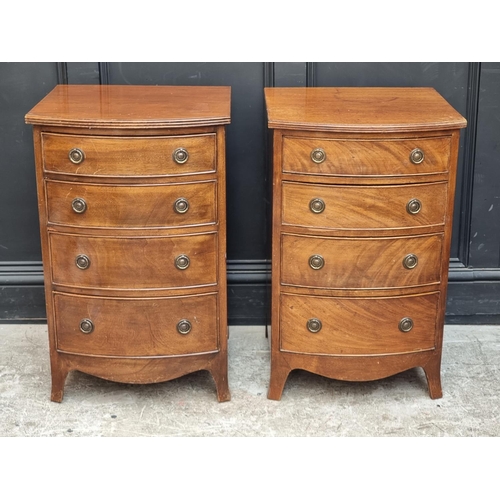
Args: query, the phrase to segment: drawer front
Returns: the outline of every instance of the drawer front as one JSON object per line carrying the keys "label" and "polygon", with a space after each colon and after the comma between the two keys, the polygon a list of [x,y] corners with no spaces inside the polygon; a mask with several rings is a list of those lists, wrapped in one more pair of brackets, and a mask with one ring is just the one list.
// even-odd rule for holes
{"label": "drawer front", "polygon": [[83,227],[177,227],[216,223],[216,181],[211,182],[145,186],[101,185],[52,181],[48,179],[46,183],[48,215],[48,221],[52,223]]}
{"label": "drawer front", "polygon": [[[215,171],[215,134],[194,136],[144,137],[95,137],[72,135],[63,135],[44,133],[42,137],[43,159],[44,170],[50,172],[99,177],[112,176],[161,176],[184,175]],[[77,161],[83,158],[79,163],[73,163],[70,159],[70,152],[75,149],[80,150],[84,155],[77,153]],[[179,162],[174,161],[174,153],[179,150],[187,150],[187,160],[184,152],[178,153]]]}
{"label": "drawer front", "polygon": [[216,284],[217,254],[217,237],[216,233],[186,236],[166,237],[93,237],[51,233],[49,239],[53,280],[55,284],[80,287],[120,289],[161,289],[179,287],[192,287]]}
{"label": "drawer front", "polygon": [[436,320],[439,300],[439,293],[407,297],[362,299],[313,297],[286,294],[281,296],[280,331],[280,346],[281,350],[299,353],[314,354],[348,355],[405,353],[431,349],[435,347]]}
{"label": "drawer front", "polygon": [[[399,140],[365,140],[359,139],[351,140],[339,139],[283,137],[283,172],[322,175],[359,176],[407,176],[447,172],[451,148],[451,137]],[[413,163],[410,157],[415,150],[423,151],[423,158],[420,163]],[[413,153],[413,160],[418,162],[421,158],[418,153]],[[311,157],[316,157],[316,163]]]}
{"label": "drawer front", "polygon": [[216,294],[184,297],[144,299],[125,299],[75,296],[64,294],[54,294],[55,312],[55,325],[58,350],[78,354],[120,356],[154,356],[191,354],[218,350],[217,319],[217,298]]}
{"label": "drawer front", "polygon": [[314,184],[283,182],[283,192],[282,203],[284,224],[321,228],[365,230],[370,229],[407,228],[442,225],[445,221],[447,190],[447,183],[418,184],[390,186],[329,186]]}
{"label": "drawer front", "polygon": [[359,289],[406,287],[436,283],[440,281],[442,234],[428,236],[392,238],[330,238],[290,235],[283,234],[282,239],[282,285],[327,288]]}

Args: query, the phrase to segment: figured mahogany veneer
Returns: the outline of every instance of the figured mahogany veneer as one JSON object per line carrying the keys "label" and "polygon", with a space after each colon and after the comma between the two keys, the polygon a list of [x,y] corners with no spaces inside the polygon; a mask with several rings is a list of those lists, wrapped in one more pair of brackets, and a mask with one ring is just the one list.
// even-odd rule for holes
{"label": "figured mahogany veneer", "polygon": [[73,369],[117,382],[146,383],[166,381],[197,370],[208,370],[214,378],[219,401],[230,400],[227,372],[226,225],[225,179],[225,125],[230,122],[230,87],[97,86],[59,85],[26,115],[26,122],[34,125],[34,140],[52,378],[51,400],[62,401],[66,375]]}
{"label": "figured mahogany veneer", "polygon": [[[335,355],[366,355],[416,352],[435,348],[436,337],[435,333],[439,296],[439,292],[424,295],[414,296],[371,298],[335,298],[316,296],[308,296],[300,297],[300,302],[297,308],[297,296],[283,294],[281,298],[281,351],[300,353]],[[312,333],[305,327],[312,311],[322,320],[322,329],[316,333]],[[402,333],[398,327],[399,320],[403,319],[402,311],[413,318],[414,326],[410,332]]]}
{"label": "figured mahogany veneer", "polygon": [[[175,137],[88,137],[80,135],[69,136],[50,134],[42,134],[43,163],[45,172],[54,172],[96,177],[109,176],[130,177],[192,175],[215,171],[216,134]],[[73,164],[68,157],[68,151],[74,148],[78,148],[85,152],[85,160],[80,164]],[[189,151],[189,162],[180,164],[175,162],[172,156],[174,151],[181,147]]]}
{"label": "figured mahogany veneer", "polygon": [[[217,326],[217,294],[191,295],[183,297],[143,298],[86,297],[57,293],[54,295],[58,350],[66,353],[106,356],[128,356],[137,357],[183,355],[212,352],[218,352],[218,339],[213,333]],[[82,334],[74,318],[92,316],[95,327],[91,334]],[[180,335],[176,328],[180,320],[188,320],[192,325],[192,330],[187,335]],[[110,330],[115,333],[109,335]]]}
{"label": "figured mahogany veneer", "polygon": [[349,381],[375,380],[415,367],[422,367],[426,374],[431,398],[442,397],[440,371],[459,135],[466,122],[435,90],[428,88],[265,88],[269,128],[273,129],[273,202],[271,372],[268,397],[279,401],[290,370],[301,369],[329,377]]}
{"label": "figured mahogany veneer", "polygon": [[[337,176],[375,176],[382,175],[394,177],[399,176],[415,176],[432,173],[439,173],[447,171],[450,151],[450,137],[421,140],[350,140],[344,139],[330,140],[317,138],[283,137],[283,172]],[[420,164],[412,164],[407,153],[418,147],[425,149],[426,161]],[[326,152],[326,159],[321,163],[311,163],[310,150],[320,146]]]}
{"label": "figured mahogany veneer", "polygon": [[[331,238],[315,236],[295,235],[282,233],[282,254],[287,257],[282,260],[281,277],[282,285],[322,288],[355,289],[373,289],[406,287],[437,283],[440,281],[442,242],[442,234],[408,237],[386,238],[345,238],[339,237]],[[316,255],[321,257],[321,268],[311,267],[310,258]],[[418,258],[415,267],[404,267],[409,255]]]}
{"label": "figured mahogany veneer", "polygon": [[[52,283],[59,285],[98,289],[160,289],[207,286],[217,284],[217,233],[176,236],[145,236],[107,237],[83,235],[75,236],[52,231],[49,235],[50,259],[52,271]],[[181,256],[186,256],[189,260],[189,265],[185,268],[176,268],[176,259]],[[83,269],[76,264],[78,256],[88,257],[88,266]]]}
{"label": "figured mahogany veneer", "polygon": [[[421,229],[427,231],[434,226],[444,226],[445,206],[448,186],[446,182],[423,184],[384,186],[340,186],[282,182],[283,197],[282,204],[283,224],[316,228],[350,230],[415,229]],[[319,213],[312,212],[309,206],[311,201],[318,198],[324,202],[324,210]],[[422,208],[414,214],[408,212],[408,203],[414,199],[419,199]]]}
{"label": "figured mahogany veneer", "polygon": [[[89,184],[89,183],[46,180],[48,223],[70,226],[101,228],[105,227],[124,228],[140,228],[144,227],[157,228],[199,226],[203,224],[212,225],[217,222],[216,203],[216,180],[211,181],[173,184],[143,185]],[[80,213],[70,209],[74,200],[85,200],[85,210]],[[174,208],[183,199],[188,200],[187,212],[179,213]],[[158,203],[159,197],[163,202]]]}

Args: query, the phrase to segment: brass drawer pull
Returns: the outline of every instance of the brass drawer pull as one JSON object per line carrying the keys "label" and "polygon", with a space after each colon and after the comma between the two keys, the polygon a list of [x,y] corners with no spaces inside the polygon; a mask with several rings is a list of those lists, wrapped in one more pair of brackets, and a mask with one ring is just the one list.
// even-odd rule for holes
{"label": "brass drawer pull", "polygon": [[312,333],[318,333],[322,328],[322,323],[319,319],[315,318],[314,318],[307,320],[307,329]]}
{"label": "brass drawer pull", "polygon": [[72,208],[74,212],[80,214],[86,211],[87,207],[86,201],[82,198],[75,198],[72,202]]}
{"label": "brass drawer pull", "polygon": [[317,163],[318,164],[324,162],[326,158],[326,154],[324,150],[321,148],[317,148],[312,150],[310,156],[313,162]]}
{"label": "brass drawer pull", "polygon": [[424,152],[420,149],[416,148],[410,152],[410,161],[414,164],[419,164],[423,162],[425,157],[425,156]]}
{"label": "brass drawer pull", "polygon": [[407,211],[408,213],[413,215],[417,214],[421,211],[422,205],[421,201],[417,199],[411,199],[407,204]]}
{"label": "brass drawer pull", "polygon": [[179,214],[183,214],[187,212],[189,209],[189,203],[187,199],[183,198],[179,198],[175,201],[174,206],[174,208],[175,212]]}
{"label": "brass drawer pull", "polygon": [[91,320],[86,318],[87,319],[82,319],[80,323],[80,331],[83,333],[88,334],[92,333],[94,329],[94,325],[92,321]]}
{"label": "brass drawer pull", "polygon": [[70,150],[68,155],[71,162],[75,164],[79,164],[83,162],[85,158],[85,154],[82,150],[77,148],[74,148]]}
{"label": "brass drawer pull", "polygon": [[174,161],[179,164],[183,164],[187,162],[189,157],[189,154],[187,150],[183,148],[178,148],[176,149],[175,149],[172,155]]}
{"label": "brass drawer pull", "polygon": [[175,264],[176,268],[180,270],[184,270],[188,268],[190,264],[190,260],[188,256],[183,254],[178,256],[175,260]]}
{"label": "brass drawer pull", "polygon": [[399,330],[404,333],[406,333],[413,329],[414,324],[412,319],[408,317],[404,317],[406,318],[401,319],[399,323]]}
{"label": "brass drawer pull", "polygon": [[312,255],[309,259],[309,264],[312,269],[317,270],[323,268],[325,263],[324,258],[320,255]]}
{"label": "brass drawer pull", "polygon": [[418,264],[418,257],[414,254],[407,254],[403,260],[403,266],[407,269],[414,269]]}
{"label": "brass drawer pull", "polygon": [[310,210],[314,213],[318,214],[323,212],[325,208],[325,201],[319,198],[315,198],[310,201],[309,206]]}
{"label": "brass drawer pull", "polygon": [[75,260],[76,266],[80,269],[84,270],[88,268],[90,265],[90,260],[88,256],[83,254],[77,256]]}
{"label": "brass drawer pull", "polygon": [[183,319],[179,321],[177,325],[177,332],[183,335],[186,335],[191,332],[192,326],[191,322],[185,319]]}

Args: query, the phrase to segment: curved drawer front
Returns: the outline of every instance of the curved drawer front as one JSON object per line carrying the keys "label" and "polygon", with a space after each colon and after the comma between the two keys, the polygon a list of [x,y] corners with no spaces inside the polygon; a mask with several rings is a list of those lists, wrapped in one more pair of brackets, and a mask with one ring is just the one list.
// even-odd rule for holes
{"label": "curved drawer front", "polygon": [[440,279],[442,234],[428,236],[392,238],[329,238],[302,236],[283,234],[282,239],[282,266],[281,283],[285,285],[326,288],[363,289],[406,287],[437,283]]}
{"label": "curved drawer front", "polygon": [[[447,172],[451,148],[451,137],[402,140],[367,140],[357,139],[353,140],[337,139],[283,137],[283,172],[320,175],[361,176],[407,176]],[[423,151],[423,160],[419,163],[413,163],[410,156],[415,150]],[[318,163],[311,158],[316,150],[320,150],[319,155],[316,159],[322,161]],[[421,158],[418,153],[414,153],[412,158],[418,162]]]}
{"label": "curved drawer front", "polygon": [[313,297],[285,294],[281,296],[280,332],[281,350],[297,353],[335,355],[369,355],[414,352],[435,348],[436,318],[440,293],[433,293],[424,295],[407,297],[362,299]]}
{"label": "curved drawer front", "polygon": [[[329,186],[310,184],[283,182],[283,224],[336,229],[388,229],[443,225],[445,220],[447,193],[447,183],[440,183],[386,186]],[[311,207],[315,200],[320,200],[318,212],[314,212],[315,206]]]}
{"label": "curved drawer front", "polygon": [[[55,311],[55,325],[58,350],[78,354],[110,356],[154,356],[192,354],[218,350],[217,325],[217,298],[216,294],[183,297],[144,299],[124,299],[78,296],[55,293],[54,297]],[[80,326],[83,321],[82,326],[86,333],[81,330]]]}
{"label": "curved drawer front", "polygon": [[[98,177],[113,176],[123,176],[127,177],[184,175],[215,171],[215,134],[191,136],[145,137],[115,137],[64,135],[42,133],[42,141],[44,170],[49,172]],[[82,152],[84,158],[78,163],[73,163],[70,159],[70,152],[76,149]],[[179,163],[174,160],[175,151],[181,149],[187,151],[188,156],[186,162],[183,152],[178,159],[183,163]],[[77,161],[83,158],[79,153]]]}
{"label": "curved drawer front", "polygon": [[48,220],[51,223],[83,227],[180,227],[216,223],[216,181],[211,182],[144,186],[103,185],[52,181],[46,180]]}
{"label": "curved drawer front", "polygon": [[[179,287],[191,287],[216,284],[217,250],[217,237],[216,233],[196,235],[169,237],[104,237],[80,236],[52,233],[49,240],[54,284],[78,287],[117,289],[161,289]],[[187,268],[183,269],[176,268],[176,258],[179,266]]]}

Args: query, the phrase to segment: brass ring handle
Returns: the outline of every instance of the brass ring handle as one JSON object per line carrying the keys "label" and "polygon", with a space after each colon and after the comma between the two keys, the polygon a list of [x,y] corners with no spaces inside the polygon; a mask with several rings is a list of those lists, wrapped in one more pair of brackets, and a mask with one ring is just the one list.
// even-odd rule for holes
{"label": "brass ring handle", "polygon": [[94,329],[94,325],[92,321],[91,320],[86,318],[87,319],[82,319],[80,323],[80,331],[83,333],[88,334],[92,333]]}
{"label": "brass ring handle", "polygon": [[176,149],[175,149],[172,155],[174,161],[179,164],[183,164],[187,162],[189,157],[189,154],[187,150],[183,148],[178,148]]}
{"label": "brass ring handle", "polygon": [[325,262],[324,258],[320,255],[312,255],[309,259],[309,265],[312,269],[317,270],[318,270],[324,267]]}
{"label": "brass ring handle", "polygon": [[179,198],[175,201],[174,206],[174,211],[179,214],[183,214],[187,212],[189,209],[189,203],[187,199],[183,198]]}
{"label": "brass ring handle", "polygon": [[75,164],[79,164],[83,162],[85,158],[85,154],[84,153],[81,149],[77,148],[74,148],[69,151],[68,155],[71,162]]}
{"label": "brass ring handle", "polygon": [[414,254],[409,254],[404,257],[403,262],[403,266],[407,269],[414,269],[418,264],[418,257]]}
{"label": "brass ring handle", "polygon": [[416,148],[410,152],[410,161],[414,164],[419,164],[423,162],[425,158],[425,154],[424,153],[421,149],[417,148]]}
{"label": "brass ring handle", "polygon": [[412,215],[418,214],[421,211],[422,205],[421,201],[415,198],[408,201],[406,208],[408,213]]}
{"label": "brass ring handle", "polygon": [[175,258],[175,264],[176,268],[180,270],[184,270],[188,268],[190,264],[190,260],[188,256],[183,254],[182,254]]}
{"label": "brass ring handle", "polygon": [[318,214],[323,212],[325,209],[325,201],[319,198],[315,198],[310,201],[309,206],[310,210],[314,213]]}
{"label": "brass ring handle", "polygon": [[80,214],[86,211],[87,207],[86,201],[82,198],[74,198],[72,202],[72,208],[74,212]]}
{"label": "brass ring handle", "polygon": [[307,321],[307,329],[312,333],[318,333],[322,328],[322,323],[319,319],[315,318],[312,318]]}
{"label": "brass ring handle", "polygon": [[400,331],[404,333],[406,333],[413,329],[414,324],[412,319],[408,317],[406,317],[401,319],[398,326]]}
{"label": "brass ring handle", "polygon": [[183,335],[186,335],[191,332],[192,326],[191,322],[185,319],[183,319],[179,321],[177,325],[177,332]]}
{"label": "brass ring handle", "polygon": [[311,151],[311,152],[310,156],[313,162],[314,162],[318,164],[324,162],[326,158],[326,155],[325,151],[321,148],[316,148]]}
{"label": "brass ring handle", "polygon": [[77,256],[75,260],[76,266],[80,269],[84,270],[88,268],[90,265],[90,260],[88,256],[83,254]]}

